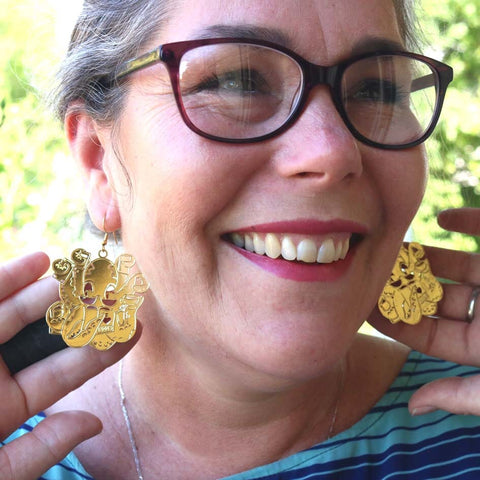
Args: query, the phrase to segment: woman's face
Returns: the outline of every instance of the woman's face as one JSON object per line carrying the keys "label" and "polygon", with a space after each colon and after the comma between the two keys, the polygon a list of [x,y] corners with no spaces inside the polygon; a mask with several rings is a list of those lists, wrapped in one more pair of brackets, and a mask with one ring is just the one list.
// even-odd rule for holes
{"label": "woman's face", "polygon": [[[176,353],[192,356],[233,372],[232,365],[280,378],[309,378],[329,368],[347,349],[361,323],[368,317],[388,276],[404,234],[421,200],[427,170],[422,148],[392,152],[368,147],[355,140],[339,117],[326,87],[317,87],[311,94],[305,111],[289,130],[271,140],[249,145],[231,145],[207,140],[190,131],[179,116],[164,66],[160,64],[131,75],[131,88],[117,134],[122,161],[132,183],[127,190],[124,172],[107,144],[107,163],[119,203],[126,249],[133,253],[152,287],[147,310],[157,315],[148,319],[146,328],[159,331],[160,339],[175,338]],[[315,64],[332,65],[384,39],[401,42],[392,5],[384,0],[283,0],[279,2],[264,0],[180,0],[160,37],[151,45],[198,38],[216,26],[261,28],[281,33],[291,49]],[[268,237],[272,245],[285,239],[286,253],[293,244],[298,250],[314,248],[315,257],[322,246],[324,263],[311,264],[260,255],[233,244],[255,234],[257,248]],[[345,259],[332,262],[332,250],[338,249],[335,260],[350,239],[350,247]]]}

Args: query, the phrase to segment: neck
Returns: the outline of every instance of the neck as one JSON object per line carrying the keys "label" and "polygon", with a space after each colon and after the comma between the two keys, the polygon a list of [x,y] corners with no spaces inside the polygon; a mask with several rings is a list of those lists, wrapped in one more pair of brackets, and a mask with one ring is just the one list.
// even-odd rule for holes
{"label": "neck", "polygon": [[147,432],[153,435],[149,442],[161,447],[172,458],[176,458],[184,464],[186,460],[193,464],[200,460],[210,467],[227,468],[226,472],[216,471],[216,475],[232,473],[231,451],[235,452],[239,470],[280,458],[326,439],[335,432],[335,424],[344,381],[344,362],[338,363],[320,378],[295,385],[284,380],[274,383],[263,382],[270,388],[254,388],[241,382],[233,374],[226,380],[224,376],[213,369],[202,368],[186,356],[168,354],[168,349],[160,350],[157,345],[154,351],[146,346],[134,350],[124,362],[123,382],[134,436],[141,452],[147,451],[142,442]]}

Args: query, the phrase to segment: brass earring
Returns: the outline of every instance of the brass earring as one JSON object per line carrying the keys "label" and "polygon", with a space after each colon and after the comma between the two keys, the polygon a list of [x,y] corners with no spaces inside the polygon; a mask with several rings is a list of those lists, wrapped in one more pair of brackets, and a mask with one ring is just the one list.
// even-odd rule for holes
{"label": "brass earring", "polygon": [[136,314],[144,299],[141,295],[150,288],[142,273],[131,274],[131,270],[135,264],[135,258],[129,254],[122,254],[113,262],[108,259],[107,244],[110,233],[106,232],[98,258],[91,260],[91,254],[82,248],[73,249],[70,259],[66,258],[55,260],[52,265],[53,275],[59,282],[59,290],[60,300],[50,306],[45,317],[51,334],[60,335],[68,346],[79,347],[90,345],[99,350],[109,350],[116,342],[124,343],[132,338],[136,330]]}
{"label": "brass earring", "polygon": [[423,316],[433,316],[437,311],[437,304],[443,297],[443,287],[434,276],[431,270],[423,248],[419,243],[411,243],[406,247],[402,246],[390,277],[378,301],[378,307],[382,315],[393,323],[402,322],[412,325],[418,324]]}

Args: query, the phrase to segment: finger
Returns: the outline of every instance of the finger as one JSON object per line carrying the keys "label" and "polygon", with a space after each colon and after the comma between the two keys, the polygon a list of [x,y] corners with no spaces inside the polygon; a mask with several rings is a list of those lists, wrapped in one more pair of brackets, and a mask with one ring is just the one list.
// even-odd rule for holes
{"label": "finger", "polygon": [[413,394],[409,402],[409,410],[414,415],[418,415],[431,412],[438,409],[444,410],[455,414],[468,415],[480,415],[480,404],[479,400],[480,382],[480,376],[475,376],[466,378],[455,377],[439,379],[423,386]]}
{"label": "finger", "polygon": [[55,414],[46,418],[29,433],[0,448],[0,476],[2,480],[25,479],[37,479],[50,468],[58,463],[80,443],[100,433],[102,426],[100,420],[93,415],[86,412],[72,411]]}
{"label": "finger", "polygon": [[[118,343],[108,351],[99,351],[91,347],[78,348],[71,348],[58,352],[53,355],[22,370],[14,376],[9,390],[1,393],[8,405],[15,405],[15,401],[20,404],[14,420],[9,422],[17,426],[39,411],[44,410],[70,392],[118,361],[130,351],[138,340],[141,334],[140,324],[135,335],[128,343]],[[6,374],[0,372],[0,383],[7,380],[1,377]]]}
{"label": "finger", "polygon": [[28,324],[44,316],[49,306],[58,299],[58,283],[52,277],[48,277],[35,282],[15,293],[0,303],[0,344],[5,343]]}
{"label": "finger", "polygon": [[441,227],[447,230],[457,232],[473,235],[480,235],[480,209],[474,208],[460,208],[456,209],[451,209],[440,212],[438,216],[438,222]]}
{"label": "finger", "polygon": [[437,305],[437,316],[460,321],[467,321],[467,313],[473,289],[471,286],[458,284],[443,284],[444,297]]}
{"label": "finger", "polygon": [[464,252],[434,247],[424,247],[427,259],[435,276],[456,282],[474,285],[480,284],[480,255],[474,253]]}
{"label": "finger", "polygon": [[41,276],[48,270],[50,262],[48,256],[42,252],[38,252],[16,259],[12,260],[0,266],[0,301],[4,299],[38,279]]}
{"label": "finger", "polygon": [[435,318],[423,317],[419,324],[413,326],[403,323],[392,324],[380,314],[377,308],[369,318],[369,323],[376,329],[385,335],[429,356],[439,357],[451,362],[467,364],[472,364],[472,359],[477,358],[480,365],[480,359],[478,353],[478,344],[480,340],[480,334],[472,323],[458,322],[441,318]]}

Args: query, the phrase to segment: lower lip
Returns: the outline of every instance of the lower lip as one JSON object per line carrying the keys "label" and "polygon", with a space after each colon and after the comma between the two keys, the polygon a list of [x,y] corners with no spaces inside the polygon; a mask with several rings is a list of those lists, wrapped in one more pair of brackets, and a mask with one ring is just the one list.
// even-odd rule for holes
{"label": "lower lip", "polygon": [[232,245],[232,247],[250,261],[264,270],[282,278],[299,282],[333,282],[345,275],[351,264],[354,251],[350,250],[345,259],[326,264],[294,262],[285,260],[280,257],[276,259],[250,252]]}

